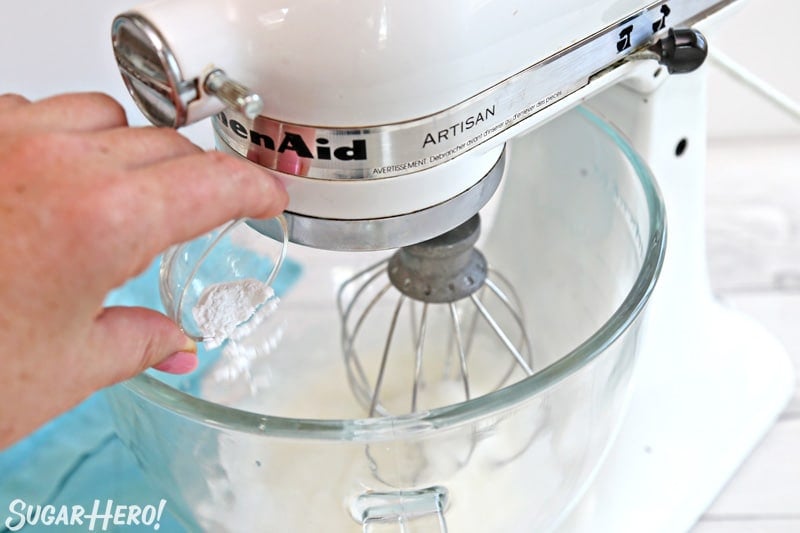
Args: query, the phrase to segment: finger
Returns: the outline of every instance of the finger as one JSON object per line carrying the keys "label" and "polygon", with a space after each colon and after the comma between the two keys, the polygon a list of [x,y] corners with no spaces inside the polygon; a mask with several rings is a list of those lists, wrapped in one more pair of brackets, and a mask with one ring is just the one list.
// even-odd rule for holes
{"label": "finger", "polygon": [[[89,343],[93,352],[99,356],[92,362],[90,381],[99,388],[128,379],[155,365],[161,364],[166,371],[190,371],[197,365],[188,365],[186,360],[193,359],[192,355],[196,353],[196,345],[182,333],[175,323],[162,314],[150,309],[133,307],[110,307],[104,309],[96,320],[91,331]],[[179,364],[175,364],[176,358]]]}
{"label": "finger", "polygon": [[138,196],[132,213],[137,213],[137,230],[130,232],[129,237],[139,243],[146,241],[150,245],[142,251],[149,256],[141,259],[145,262],[171,245],[193,239],[231,220],[241,218],[268,218],[280,214],[288,203],[288,196],[282,183],[274,176],[254,164],[220,152],[207,152],[166,161],[135,171],[131,178],[148,194]]}
{"label": "finger", "polygon": [[197,368],[198,364],[198,357],[196,352],[179,351],[173,354],[151,368],[167,373],[174,374],[185,374],[191,372]]}
{"label": "finger", "polygon": [[30,104],[30,101],[21,95],[12,93],[0,95],[0,112],[10,109],[16,108],[25,105]]}
{"label": "finger", "polygon": [[94,146],[112,158],[117,163],[126,168],[133,169],[152,164],[168,159],[200,153],[201,149],[175,130],[167,128],[147,127],[140,127],[134,128],[123,127],[89,133],[88,137],[92,139]]}
{"label": "finger", "polygon": [[125,112],[119,103],[109,96],[99,93],[73,93],[55,96],[23,106],[17,106],[0,115],[0,128],[13,127],[16,132],[60,132],[94,131],[124,126],[128,123]]}

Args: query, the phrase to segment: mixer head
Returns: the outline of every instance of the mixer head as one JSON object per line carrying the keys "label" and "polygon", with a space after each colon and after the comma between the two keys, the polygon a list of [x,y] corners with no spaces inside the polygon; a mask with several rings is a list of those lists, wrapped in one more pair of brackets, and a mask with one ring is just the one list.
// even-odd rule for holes
{"label": "mixer head", "polygon": [[[277,1],[160,0],[116,17],[111,30],[115,55],[127,87],[147,117],[157,125],[177,127],[211,116],[219,149],[243,157],[280,174],[292,199],[286,215],[291,242],[332,250],[372,250],[397,248],[430,239],[469,219],[491,198],[503,173],[505,142],[543,123],[604,88],[637,76],[650,79],[659,62],[671,73],[692,71],[705,59],[705,41],[697,31],[672,28],[688,26],[726,6],[731,0],[608,3],[571,0],[557,4],[495,0],[467,10],[456,1],[426,5],[423,18],[415,4],[356,1],[341,5],[309,0],[287,4]],[[326,43],[324,54],[309,44]],[[648,64],[637,73],[632,63]]]}

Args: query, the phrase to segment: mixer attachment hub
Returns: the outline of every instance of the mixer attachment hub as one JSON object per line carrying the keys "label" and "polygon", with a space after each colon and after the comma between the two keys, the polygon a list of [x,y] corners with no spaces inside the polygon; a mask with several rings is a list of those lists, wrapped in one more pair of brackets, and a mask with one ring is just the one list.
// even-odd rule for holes
{"label": "mixer attachment hub", "polygon": [[389,261],[388,268],[389,279],[400,292],[415,300],[430,303],[451,303],[470,296],[484,285],[488,270],[487,262],[483,254],[474,247],[480,233],[480,217],[476,215],[466,222],[438,237],[413,245],[399,249]]}

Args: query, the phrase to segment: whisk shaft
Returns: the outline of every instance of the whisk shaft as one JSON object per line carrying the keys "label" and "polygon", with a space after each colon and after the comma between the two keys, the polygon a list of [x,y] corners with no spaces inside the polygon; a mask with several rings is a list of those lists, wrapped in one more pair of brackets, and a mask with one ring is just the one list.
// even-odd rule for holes
{"label": "whisk shaft", "polygon": [[412,391],[411,412],[416,412],[418,395],[421,378],[422,362],[422,358],[424,346],[424,342],[427,326],[427,319],[428,303],[423,303],[422,314],[420,321],[420,327],[415,356],[415,367]]}
{"label": "whisk shaft", "polygon": [[406,297],[401,295],[395,308],[387,337],[375,386],[370,406],[369,413],[370,417],[374,416],[378,401],[385,373],[387,360],[398,319],[399,314]]}
{"label": "whisk shaft", "polygon": [[466,356],[464,349],[461,332],[460,321],[458,317],[456,308],[454,303],[450,303],[449,307],[454,329],[460,364],[460,371],[464,387],[465,397],[468,401],[470,398],[470,392]]}
{"label": "whisk shaft", "polygon": [[[530,366],[520,352],[482,303],[475,295],[471,295],[470,297],[477,309],[501,341],[512,354],[516,361],[527,375],[533,375],[533,371]],[[493,286],[489,285],[490,289]]]}

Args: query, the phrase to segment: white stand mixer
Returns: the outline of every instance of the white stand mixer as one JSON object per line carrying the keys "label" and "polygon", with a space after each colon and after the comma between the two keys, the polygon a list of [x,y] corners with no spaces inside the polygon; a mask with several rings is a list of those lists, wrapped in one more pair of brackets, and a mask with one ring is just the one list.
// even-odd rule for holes
{"label": "white stand mixer", "polygon": [[[138,104],[154,122],[177,127],[212,115],[220,149],[246,157],[281,174],[290,191],[290,237],[296,242],[329,249],[381,249],[409,244],[435,236],[469,218],[489,200],[498,184],[486,181],[508,142],[514,151],[515,137],[583,102],[622,131],[656,176],[668,209],[669,246],[659,285],[654,296],[628,414],[592,485],[560,531],[684,531],[691,526],[777,416],[794,386],[785,350],[758,325],[714,303],[706,276],[704,236],[705,76],[702,68],[691,73],[669,75],[667,70],[699,67],[697,33],[679,33],[677,58],[670,50],[669,28],[703,29],[734,2],[707,0],[592,2],[577,0],[520,4],[506,0],[475,3],[360,2],[336,3],[172,0],[143,6],[115,23],[116,56]],[[101,76],[101,87],[113,83]]]}
{"label": "white stand mixer", "polygon": [[[585,102],[622,130],[651,167],[664,193],[669,223],[669,251],[655,301],[630,413],[608,461],[566,530],[607,531],[677,531],[689,528],[783,407],[793,383],[784,350],[757,325],[715,304],[706,277],[704,231],[705,73],[670,76],[665,70],[692,70],[702,62],[695,34],[681,34],[674,57],[664,50],[676,43],[664,35],[669,27],[699,27],[731,2],[695,1],[594,3],[581,1],[519,5],[501,0],[472,6],[354,5],[326,17],[290,16],[307,7],[268,10],[243,0],[232,6],[207,1],[202,10],[175,0],[142,8],[137,12],[152,19],[171,43],[181,69],[171,74],[178,80],[202,79],[211,62],[226,69],[259,94],[268,95],[262,114],[282,119],[257,119],[250,130],[221,113],[214,121],[221,146],[280,171],[282,151],[254,145],[256,131],[290,131],[289,124],[326,125],[318,142],[342,138],[352,156],[354,143],[365,142],[364,160],[309,159],[309,165],[287,177],[296,218],[362,219],[394,217],[404,225],[440,231],[434,219],[451,228],[454,220],[440,213],[424,220],[408,220],[470,191],[498,156],[496,147],[579,102]],[[348,245],[341,225],[317,240],[315,231],[295,231],[294,240],[323,247],[352,248],[404,244],[408,242],[370,242],[356,235],[357,245]],[[200,89],[197,99],[175,113],[189,121],[220,110]],[[211,38],[198,47],[195,24],[187,25],[176,13],[205,13]],[[122,68],[137,100],[148,111],[152,90],[137,91],[137,74],[124,59]],[[298,53],[311,40],[333,45],[332,54]],[[261,20],[253,25],[214,10],[240,10]],[[225,55],[215,43],[217,34],[228,44],[231,33],[243,36]],[[469,215],[483,199],[474,199],[465,209]],[[118,56],[126,59],[130,50],[117,44]],[[662,45],[642,48],[660,37]],[[356,16],[366,22],[348,25]],[[312,178],[329,178],[322,186]]]}
{"label": "white stand mixer", "polygon": [[[711,293],[706,271],[704,228],[704,107],[705,81],[703,72],[671,78],[654,93],[641,93],[629,87],[616,87],[595,98],[611,121],[626,131],[657,177],[666,201],[669,223],[669,246],[664,268],[653,301],[641,362],[630,409],[617,442],[591,491],[565,530],[608,531],[686,531],[697,520],[758,441],[787,402],[794,385],[793,372],[784,348],[757,323],[718,304]],[[683,139],[689,146],[681,156],[675,156]],[[683,307],[681,314],[670,312]]]}

